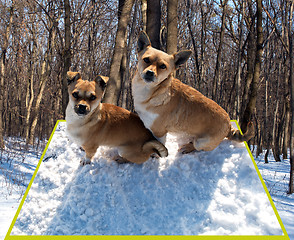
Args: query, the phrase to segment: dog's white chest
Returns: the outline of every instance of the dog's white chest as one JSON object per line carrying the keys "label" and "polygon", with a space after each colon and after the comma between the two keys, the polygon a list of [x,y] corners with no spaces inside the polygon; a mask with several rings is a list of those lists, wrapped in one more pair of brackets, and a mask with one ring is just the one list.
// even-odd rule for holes
{"label": "dog's white chest", "polygon": [[146,128],[151,129],[152,126],[154,122],[158,116],[159,115],[148,111],[147,111],[145,107],[141,104],[135,104],[135,108],[139,116],[143,122]]}
{"label": "dog's white chest", "polygon": [[74,126],[73,128],[73,126],[68,124],[67,127],[66,132],[70,140],[74,142],[79,146],[81,146],[84,144],[83,137],[82,139],[83,133],[82,128],[78,126]]}
{"label": "dog's white chest", "polygon": [[66,118],[65,118],[67,125],[66,132],[70,140],[76,143],[77,145],[82,146],[84,142],[83,142],[82,138],[83,130],[81,126],[83,125],[82,123],[83,119],[77,116],[77,115],[73,110],[71,106],[68,106],[66,110]]}
{"label": "dog's white chest", "polygon": [[136,111],[143,122],[146,128],[151,129],[152,126],[154,122],[158,116],[158,114],[152,112],[147,110],[146,108],[147,106],[144,102],[148,99],[149,95],[149,89],[144,86],[140,84],[133,84],[132,93],[133,93],[134,105]]}

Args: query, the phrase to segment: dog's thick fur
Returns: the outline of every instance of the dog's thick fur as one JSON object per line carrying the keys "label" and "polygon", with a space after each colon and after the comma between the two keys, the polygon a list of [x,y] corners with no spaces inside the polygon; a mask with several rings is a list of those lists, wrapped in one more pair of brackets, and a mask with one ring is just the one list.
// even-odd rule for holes
{"label": "dog's thick fur", "polygon": [[225,137],[238,141],[248,141],[254,134],[254,128],[251,122],[248,126],[248,131],[243,135],[231,125],[229,116],[225,110],[212,100],[203,95],[195,89],[185,84],[173,77],[173,72],[189,58],[191,51],[185,50],[171,55],[151,47],[150,40],[145,32],[141,32],[138,39],[138,64],[137,71],[132,82],[132,91],[135,109],[147,128],[151,130],[155,136],[164,142],[167,132],[175,133],[184,137],[186,144],[181,149],[182,153],[187,153],[196,150],[210,151],[217,147]]}
{"label": "dog's thick fur", "polygon": [[143,123],[137,115],[114,105],[103,103],[101,102],[108,77],[99,76],[93,81],[82,80],[79,72],[68,72],[67,74],[69,83],[68,87],[69,101],[66,111],[66,115],[67,131],[71,139],[80,145],[86,151],[86,158],[80,164],[89,164],[97,149],[102,145],[106,146],[117,147],[119,155],[116,160],[120,162],[131,162],[140,164],[148,160],[151,154],[155,153],[162,157],[168,156],[168,152],[164,145],[157,141],[151,132],[145,128]]}

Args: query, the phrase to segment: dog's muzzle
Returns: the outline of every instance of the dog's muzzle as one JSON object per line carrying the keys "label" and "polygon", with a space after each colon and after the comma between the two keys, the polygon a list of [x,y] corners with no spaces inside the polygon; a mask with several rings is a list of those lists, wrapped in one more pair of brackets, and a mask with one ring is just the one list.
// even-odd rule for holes
{"label": "dog's muzzle", "polygon": [[75,112],[79,115],[87,115],[89,112],[89,110],[88,110],[86,105],[82,104],[78,104],[80,105],[76,105],[74,108]]}
{"label": "dog's muzzle", "polygon": [[146,82],[154,82],[155,78],[155,73],[153,71],[149,70],[147,70],[144,74],[143,78],[145,81]]}

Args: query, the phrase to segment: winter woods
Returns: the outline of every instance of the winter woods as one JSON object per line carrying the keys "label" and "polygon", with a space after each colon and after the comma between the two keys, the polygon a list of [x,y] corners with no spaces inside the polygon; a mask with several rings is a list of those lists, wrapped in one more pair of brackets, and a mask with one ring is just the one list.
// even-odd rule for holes
{"label": "winter woods", "polygon": [[[145,29],[150,37],[153,46],[168,52],[183,49],[191,49],[193,54],[186,64],[176,72],[178,77],[218,103],[229,113],[232,119],[237,119],[244,130],[247,121],[254,121],[257,136],[249,143],[256,145],[258,155],[263,150],[272,150],[277,162],[281,157],[289,158],[289,148],[293,163],[294,119],[293,35],[294,31],[293,20],[294,0],[223,0],[219,1],[209,0],[175,0],[171,1],[161,0],[104,0],[100,1],[52,0],[1,0],[0,6],[0,148],[4,148],[3,136],[19,136],[25,138],[28,144],[33,144],[35,138],[48,138],[57,119],[63,119],[67,100],[66,82],[65,75],[68,70],[83,72],[83,79],[92,79],[99,73],[110,77],[105,100],[133,111],[133,103],[131,95],[131,80],[136,68],[136,39],[139,31]],[[289,187],[289,192],[293,192],[293,187]]]}

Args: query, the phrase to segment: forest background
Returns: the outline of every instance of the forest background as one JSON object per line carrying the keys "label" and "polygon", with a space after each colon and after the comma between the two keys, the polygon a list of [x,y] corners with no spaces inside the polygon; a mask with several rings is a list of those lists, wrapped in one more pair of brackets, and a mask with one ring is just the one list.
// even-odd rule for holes
{"label": "forest background", "polygon": [[134,111],[131,93],[131,80],[136,70],[137,59],[136,50],[136,42],[139,31],[145,30],[149,36],[154,47],[172,54],[179,50],[190,49],[194,52],[187,63],[177,71],[177,78],[196,89],[222,106],[230,115],[232,119],[237,119],[245,132],[248,121],[253,121],[256,129],[256,137],[249,142],[255,149],[257,156],[265,149],[265,161],[271,149],[277,162],[283,158],[290,158],[291,167],[288,193],[293,193],[294,152],[294,86],[293,35],[294,31],[293,18],[294,0],[121,0],[117,1],[109,0],[0,0],[0,149],[5,152],[5,139],[10,136],[22,137],[28,145],[33,145],[43,139],[48,139],[57,119],[64,119],[68,99],[66,73],[69,70],[82,72],[82,79],[94,79],[96,75],[101,74],[110,77],[105,97],[106,101]]}

